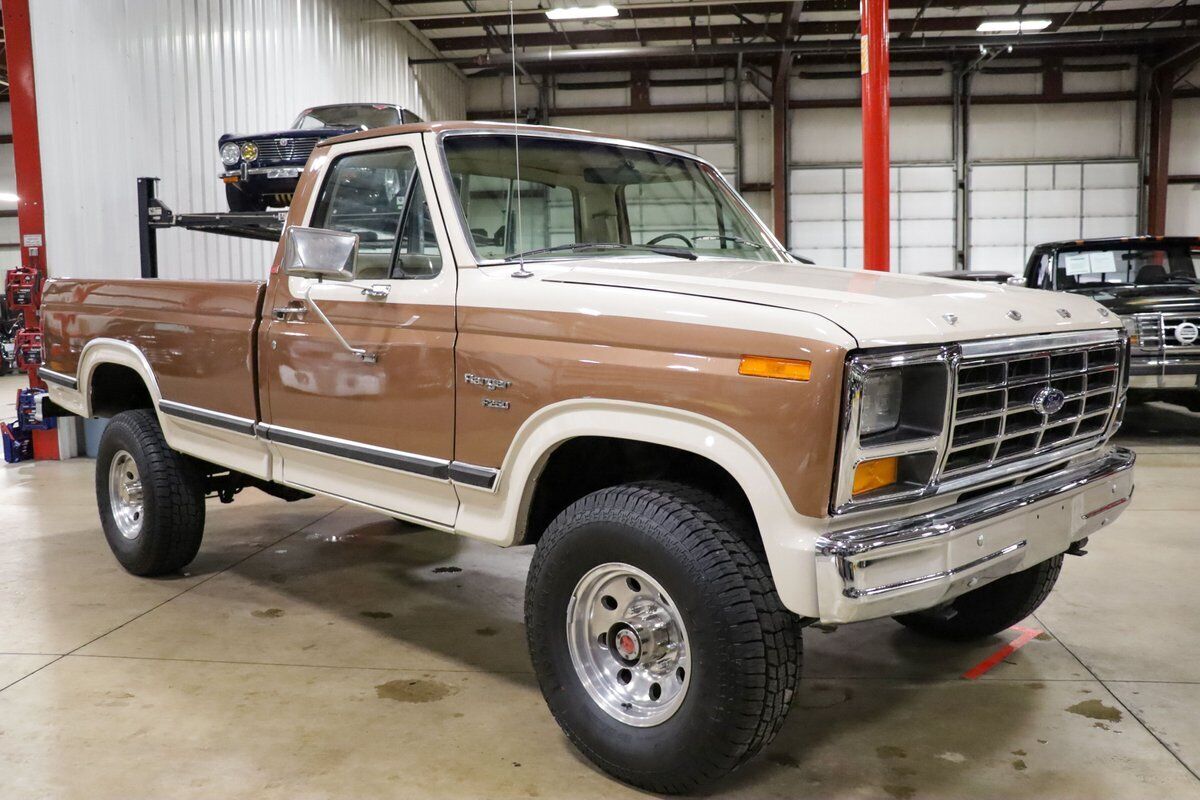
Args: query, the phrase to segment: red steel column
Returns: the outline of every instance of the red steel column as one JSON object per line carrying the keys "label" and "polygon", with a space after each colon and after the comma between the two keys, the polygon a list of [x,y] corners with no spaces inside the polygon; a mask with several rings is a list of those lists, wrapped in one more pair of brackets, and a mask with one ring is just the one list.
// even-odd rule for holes
{"label": "red steel column", "polygon": [[1170,141],[1175,73],[1172,69],[1161,67],[1151,74],[1149,106],[1150,117],[1148,173],[1147,224],[1146,233],[1158,236],[1165,235],[1169,171]]}
{"label": "red steel column", "polygon": [[[42,183],[29,8],[29,0],[5,0],[3,10],[10,93],[16,185],[19,229],[22,237],[21,255],[23,267],[37,269],[45,275],[44,215]],[[25,327],[37,327],[35,312],[26,312]],[[40,245],[27,246],[26,242],[39,241]]]}
{"label": "red steel column", "polygon": [[861,45],[863,168],[864,264],[867,269],[888,271],[890,267],[890,158],[889,125],[890,100],[889,79],[888,0],[860,0],[862,38]]}

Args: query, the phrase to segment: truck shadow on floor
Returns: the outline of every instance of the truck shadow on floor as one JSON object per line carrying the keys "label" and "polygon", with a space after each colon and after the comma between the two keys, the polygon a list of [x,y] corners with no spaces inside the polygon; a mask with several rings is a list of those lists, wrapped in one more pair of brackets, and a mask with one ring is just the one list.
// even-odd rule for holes
{"label": "truck shadow on floor", "polygon": [[1146,403],[1135,403],[1128,408],[1123,423],[1115,439],[1115,443],[1129,446],[1200,445],[1200,413],[1190,411],[1184,406],[1166,402],[1157,401]]}
{"label": "truck shadow on floor", "polygon": [[[709,795],[752,795],[780,783],[807,784],[812,791],[857,789],[907,796],[908,787],[926,791],[969,774],[955,759],[1014,760],[1006,747],[1028,726],[1039,702],[1037,680],[992,682],[988,687],[960,680],[961,673],[1010,640],[1005,634],[966,646],[925,639],[885,619],[827,632],[819,628],[806,629],[806,675],[780,736],[767,751],[733,776],[713,786]],[[270,549],[233,567],[231,573],[255,585],[259,596],[271,596],[282,626],[302,624],[291,618],[309,608],[334,628],[316,627],[310,634],[317,641],[328,629],[348,664],[360,658],[394,660],[396,669],[413,669],[413,661],[445,664],[428,669],[478,670],[507,681],[521,692],[514,699],[538,696],[527,654],[523,616],[524,581],[532,548],[504,550],[343,508],[344,521],[310,526]],[[957,716],[988,716],[987,738],[979,739],[979,728],[958,730],[930,716],[926,723],[945,730],[910,751],[913,736],[903,728],[934,708],[953,707]],[[851,746],[868,748],[863,756],[871,768],[836,777],[816,754]],[[295,642],[294,632],[280,629],[282,638]],[[997,695],[1003,695],[1003,714],[996,713]],[[596,768],[576,754],[582,769]],[[557,736],[547,712],[544,725]],[[913,766],[921,752],[922,767]]]}

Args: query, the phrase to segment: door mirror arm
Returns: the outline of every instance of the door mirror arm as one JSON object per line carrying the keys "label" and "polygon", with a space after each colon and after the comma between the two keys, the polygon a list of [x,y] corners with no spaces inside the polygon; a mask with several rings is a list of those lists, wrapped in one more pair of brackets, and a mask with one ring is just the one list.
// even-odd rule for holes
{"label": "door mirror arm", "polygon": [[[313,279],[320,283],[327,279],[339,282],[354,281],[359,239],[356,234],[340,231],[292,226],[285,231],[283,269],[288,276]],[[333,323],[310,296],[313,284],[306,287],[302,298],[306,307],[312,310],[331,332],[342,347],[365,363],[376,363],[379,355],[350,345]]]}
{"label": "door mirror arm", "polygon": [[309,284],[304,291],[303,299],[306,306],[312,310],[330,331],[343,348],[358,358],[361,362],[372,364],[376,363],[378,359],[378,354],[351,345],[342,335],[333,323],[310,296],[313,284]]}

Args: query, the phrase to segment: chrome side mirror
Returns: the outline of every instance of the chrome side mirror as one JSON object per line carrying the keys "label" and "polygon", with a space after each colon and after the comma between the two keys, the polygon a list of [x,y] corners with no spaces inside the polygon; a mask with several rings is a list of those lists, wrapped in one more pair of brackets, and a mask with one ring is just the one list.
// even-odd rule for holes
{"label": "chrome side mirror", "polygon": [[[285,232],[284,245],[283,270],[289,276],[341,282],[354,281],[359,238],[356,234],[316,228],[291,227]],[[365,363],[377,363],[378,354],[351,345],[324,312],[310,296],[313,287],[311,283],[304,289],[303,298],[306,307],[312,310],[333,335],[343,348]]]}
{"label": "chrome side mirror", "polygon": [[324,229],[292,226],[287,229],[284,239],[283,271],[290,276],[343,282],[354,281],[359,239],[356,234]]}

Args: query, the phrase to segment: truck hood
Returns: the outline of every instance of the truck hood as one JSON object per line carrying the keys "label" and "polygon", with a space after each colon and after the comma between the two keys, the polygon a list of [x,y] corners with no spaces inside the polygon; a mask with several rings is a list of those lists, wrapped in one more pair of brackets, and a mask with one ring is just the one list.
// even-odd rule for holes
{"label": "truck hood", "polygon": [[1168,313],[1200,313],[1200,285],[1171,284],[1122,288],[1111,287],[1098,290],[1077,290],[1073,292],[1093,299],[1119,315],[1128,315],[1151,312]]}
{"label": "truck hood", "polygon": [[809,265],[712,259],[694,261],[645,259],[590,260],[585,264],[543,278],[548,281],[675,293],[792,309],[819,315],[842,327],[864,347],[917,344],[1083,330],[1122,326],[1118,318],[1087,297],[1017,287]]}

